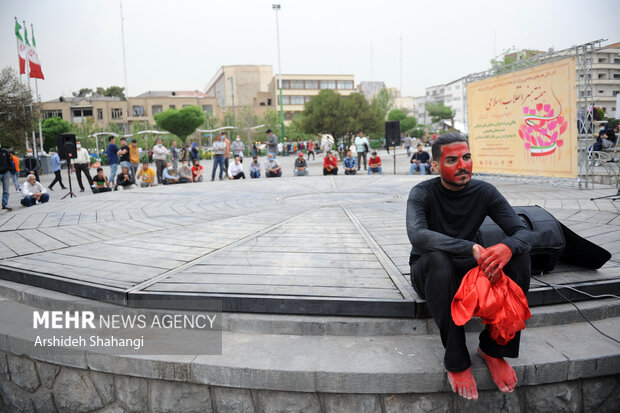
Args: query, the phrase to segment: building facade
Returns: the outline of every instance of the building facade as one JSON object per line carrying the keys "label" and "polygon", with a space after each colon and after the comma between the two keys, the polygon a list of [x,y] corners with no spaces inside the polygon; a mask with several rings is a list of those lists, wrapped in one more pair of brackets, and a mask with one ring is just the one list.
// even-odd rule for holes
{"label": "building facade", "polygon": [[[602,108],[608,117],[613,117],[618,118],[620,115],[617,105],[617,97],[620,92],[620,42],[607,46],[594,53],[592,57],[592,89],[594,106]],[[578,98],[585,97],[580,95]]]}
{"label": "building facade", "polygon": [[272,96],[265,95],[265,93],[270,91],[269,86],[273,76],[273,70],[271,65],[228,65],[219,68],[205,88],[204,91],[207,96],[215,98],[218,106],[225,112],[225,108],[240,107],[249,106],[253,107],[270,106],[276,106]]}

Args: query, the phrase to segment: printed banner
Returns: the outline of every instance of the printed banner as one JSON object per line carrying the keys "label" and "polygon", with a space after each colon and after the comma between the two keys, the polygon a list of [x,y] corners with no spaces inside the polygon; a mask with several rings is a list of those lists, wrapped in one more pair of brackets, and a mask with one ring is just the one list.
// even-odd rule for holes
{"label": "printed banner", "polygon": [[578,172],[576,105],[576,67],[574,58],[570,58],[470,83],[467,87],[469,134],[470,147],[474,164],[474,172],[572,178],[577,178]]}

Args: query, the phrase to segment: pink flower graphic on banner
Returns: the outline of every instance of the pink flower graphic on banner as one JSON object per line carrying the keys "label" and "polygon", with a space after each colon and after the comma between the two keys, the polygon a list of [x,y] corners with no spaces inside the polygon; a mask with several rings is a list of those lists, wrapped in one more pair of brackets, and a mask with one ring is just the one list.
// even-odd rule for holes
{"label": "pink flower graphic on banner", "polygon": [[523,107],[524,121],[521,125],[518,131],[520,138],[523,140],[525,149],[529,151],[531,156],[547,156],[552,154],[559,148],[563,146],[564,140],[560,138],[567,130],[568,123],[561,114],[562,110],[561,105],[558,113],[555,115],[555,110],[551,108],[551,104],[537,103],[534,109],[528,106]]}

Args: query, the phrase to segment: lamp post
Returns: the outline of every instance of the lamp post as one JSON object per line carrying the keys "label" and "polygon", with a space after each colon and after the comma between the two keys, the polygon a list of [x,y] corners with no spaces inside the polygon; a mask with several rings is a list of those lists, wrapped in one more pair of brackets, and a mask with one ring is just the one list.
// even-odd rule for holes
{"label": "lamp post", "polygon": [[231,87],[232,101],[233,121],[234,130],[236,133],[236,125],[235,108],[234,97],[234,93],[233,76],[229,77]]}
{"label": "lamp post", "polygon": [[280,47],[279,30],[279,26],[278,13],[281,8],[280,4],[273,4],[272,7],[275,11],[276,17],[277,43],[278,58],[279,86],[279,97],[280,109],[281,131],[281,136],[283,139],[285,134],[284,123],[283,107],[282,90],[282,79],[281,75],[282,73],[281,68]]}

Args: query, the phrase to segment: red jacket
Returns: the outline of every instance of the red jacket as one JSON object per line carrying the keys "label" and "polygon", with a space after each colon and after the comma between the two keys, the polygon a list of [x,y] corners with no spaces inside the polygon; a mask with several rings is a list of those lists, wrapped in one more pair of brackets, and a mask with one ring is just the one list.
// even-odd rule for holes
{"label": "red jacket", "polygon": [[330,165],[334,167],[337,167],[337,161],[336,157],[332,156],[330,157],[326,156],[324,159],[324,166],[326,169],[328,165]]}
{"label": "red jacket", "polygon": [[531,317],[527,300],[521,288],[511,279],[502,272],[502,276],[495,284],[491,284],[486,275],[476,266],[465,275],[452,301],[451,310],[452,317],[456,325],[463,325],[474,316],[480,317],[487,326],[490,332],[491,338],[501,345],[504,345],[514,337],[515,333],[525,328],[525,321]]}

